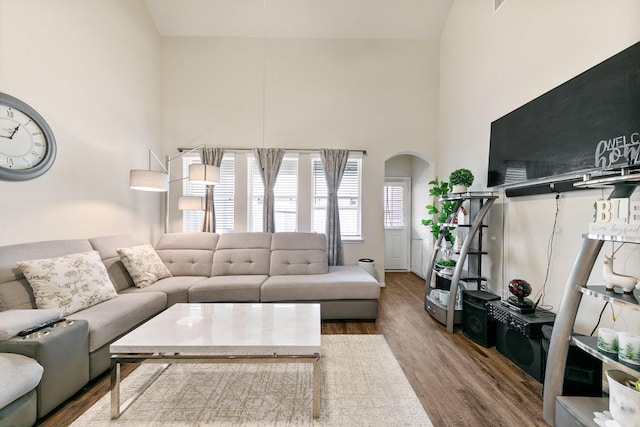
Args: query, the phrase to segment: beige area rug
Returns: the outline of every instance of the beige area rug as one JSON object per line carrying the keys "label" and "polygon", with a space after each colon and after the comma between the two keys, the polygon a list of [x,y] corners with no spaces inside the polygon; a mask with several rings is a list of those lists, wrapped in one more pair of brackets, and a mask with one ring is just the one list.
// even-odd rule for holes
{"label": "beige area rug", "polygon": [[[94,427],[119,425],[130,426],[369,426],[433,426],[422,406],[382,335],[322,335],[322,355],[321,410],[319,420],[312,419],[312,366],[305,363],[277,364],[176,364],[169,367],[127,410],[118,420],[110,420],[110,395],[105,396],[72,424],[73,427],[88,426]],[[121,402],[125,399],[157,369],[157,365],[141,365],[121,383]]]}

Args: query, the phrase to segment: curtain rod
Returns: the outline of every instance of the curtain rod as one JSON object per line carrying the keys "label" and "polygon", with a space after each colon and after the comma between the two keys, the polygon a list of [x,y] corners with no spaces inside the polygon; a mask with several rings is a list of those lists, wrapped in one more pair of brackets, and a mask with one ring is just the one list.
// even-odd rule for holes
{"label": "curtain rod", "polygon": [[[285,151],[289,151],[301,153],[313,153],[318,152],[322,149],[314,148],[305,148],[307,149],[299,148],[284,148]],[[253,148],[239,147],[222,147],[225,151],[238,152],[249,152],[253,151]],[[361,153],[366,156],[368,151],[359,149],[349,149],[348,152]],[[178,147],[177,151],[181,153],[186,151],[193,150],[193,147]],[[279,148],[278,146],[273,148]]]}

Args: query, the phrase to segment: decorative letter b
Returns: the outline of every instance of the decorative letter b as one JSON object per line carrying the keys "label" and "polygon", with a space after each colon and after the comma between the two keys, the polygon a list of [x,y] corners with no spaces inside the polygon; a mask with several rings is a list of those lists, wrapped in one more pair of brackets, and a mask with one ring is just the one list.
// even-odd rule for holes
{"label": "decorative letter b", "polygon": [[611,219],[611,205],[610,201],[606,200],[597,200],[596,203],[596,222],[603,223],[608,223]]}

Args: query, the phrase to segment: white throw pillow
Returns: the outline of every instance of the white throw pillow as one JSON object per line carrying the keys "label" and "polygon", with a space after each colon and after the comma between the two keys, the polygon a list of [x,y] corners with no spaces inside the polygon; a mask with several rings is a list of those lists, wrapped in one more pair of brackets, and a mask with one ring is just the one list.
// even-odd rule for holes
{"label": "white throw pillow", "polygon": [[117,252],[130,275],[136,287],[144,288],[163,278],[172,276],[170,272],[151,245],[147,244],[128,248],[118,248]]}
{"label": "white throw pillow", "polygon": [[118,296],[97,251],[83,253],[71,254],[54,258],[24,261],[17,263],[22,272],[29,282],[34,294],[36,305],[39,309],[57,309],[65,316]]}

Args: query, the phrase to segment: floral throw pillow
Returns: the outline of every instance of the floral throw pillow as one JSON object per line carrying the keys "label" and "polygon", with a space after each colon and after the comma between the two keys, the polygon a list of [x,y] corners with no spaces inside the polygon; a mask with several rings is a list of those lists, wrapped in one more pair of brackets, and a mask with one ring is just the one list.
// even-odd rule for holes
{"label": "floral throw pillow", "polygon": [[65,316],[118,296],[97,251],[90,252],[71,254],[53,258],[23,261],[17,263],[32,288],[36,305],[40,309],[57,309]]}
{"label": "floral throw pillow", "polygon": [[172,276],[170,272],[151,245],[146,244],[127,248],[118,248],[117,252],[125,267],[129,273],[136,287],[144,288],[163,278]]}

